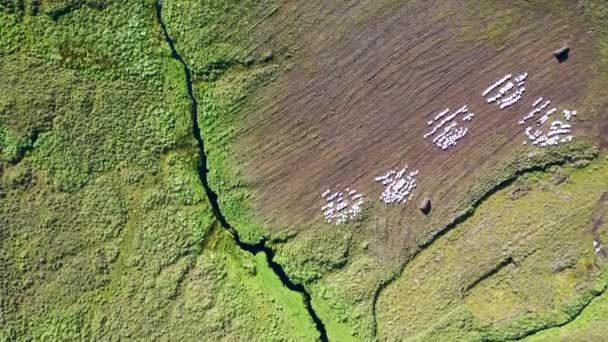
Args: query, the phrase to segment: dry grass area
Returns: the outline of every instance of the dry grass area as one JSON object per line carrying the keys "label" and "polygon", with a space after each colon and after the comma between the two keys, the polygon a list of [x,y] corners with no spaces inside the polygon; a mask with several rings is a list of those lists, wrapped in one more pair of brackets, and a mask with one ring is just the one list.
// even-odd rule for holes
{"label": "dry grass area", "polygon": [[[523,146],[525,126],[517,124],[539,96],[551,99],[553,104],[580,111],[574,123],[576,136],[594,141],[601,130],[601,115],[588,115],[590,97],[597,93],[596,42],[578,6],[568,1],[544,5],[518,4],[504,9],[494,2],[465,2],[413,1],[375,7],[366,2],[350,2],[348,7],[309,1],[302,7],[282,5],[259,31],[272,35],[280,42],[296,36],[295,52],[288,71],[257,94],[236,128],[237,159],[242,167],[242,179],[253,190],[250,198],[254,217],[273,233],[289,230],[299,232],[295,239],[280,247],[279,254],[296,279],[313,280],[319,276],[306,277],[308,269],[319,270],[322,278],[311,289],[331,334],[346,326],[343,336],[366,338],[375,334],[378,309],[374,303],[383,293],[378,287],[399,272],[403,264],[434,235],[513,170],[502,171],[515,157],[534,154],[534,147]],[[453,149],[442,151],[422,136],[430,129],[426,122],[445,108],[456,109],[466,104],[476,114],[467,136]],[[352,187],[368,196],[361,223],[345,227],[325,224],[320,208],[325,203],[320,195],[326,188]],[[414,200],[406,205],[385,206],[378,199],[383,189],[373,178],[403,163],[420,170]],[[505,74],[529,72],[524,98],[514,106],[502,111],[496,106],[487,104],[480,93]],[[557,63],[551,52],[564,44],[570,45],[572,51],[566,63]],[[433,210],[428,217],[418,210],[419,201],[428,196],[433,200]],[[272,26],[286,28],[279,32],[267,33]],[[321,13],[308,22],[306,13]],[[338,268],[324,275],[326,265]],[[301,32],[289,30],[303,22]],[[484,270],[484,265],[474,265],[476,271]]]}
{"label": "dry grass area", "polygon": [[[580,112],[573,124],[576,138],[570,147],[585,147],[575,140],[598,141],[604,102],[597,92],[605,88],[599,77],[601,67],[596,37],[582,7],[571,1],[455,1],[267,1],[240,11],[238,5],[229,13],[246,13],[252,17],[237,23],[247,30],[226,29],[224,40],[212,41],[210,47],[235,50],[211,59],[199,43],[205,32],[214,30],[194,20],[190,13],[209,13],[206,0],[199,6],[176,2],[171,29],[175,33],[176,42],[196,71],[222,64],[230,65],[217,71],[217,77],[195,79],[210,170],[210,183],[218,193],[223,213],[237,230],[252,240],[269,233],[279,261],[293,280],[304,283],[313,297],[313,305],[327,328],[330,340],[370,340],[376,337],[377,299],[382,298],[384,286],[400,279],[402,267],[424,246],[429,249],[442,238],[440,233],[456,217],[465,218],[494,187],[520,171],[560,160],[578,150],[546,149],[542,151],[523,145],[525,127],[517,124],[540,95],[556,104]],[[422,136],[430,129],[426,121],[445,108],[456,109],[466,104],[476,115],[467,134],[453,150],[442,151]],[[349,186],[365,194],[368,200],[359,221],[343,226],[328,225],[323,221],[321,193],[329,188]],[[384,205],[378,200],[383,189],[373,178],[403,164],[420,170],[414,200],[406,205]],[[480,93],[505,74],[529,73],[526,92],[521,102],[506,110],[487,104]],[[569,60],[559,64],[551,53],[565,43],[572,48]],[[426,217],[418,209],[419,202],[427,196],[433,200],[433,211]],[[482,275],[488,265],[472,265],[472,271]]]}
{"label": "dry grass area", "polygon": [[[317,17],[314,34],[324,37],[334,31],[340,32],[340,40],[319,48],[323,41],[309,49],[307,57],[263,92],[264,99],[246,118],[238,133],[247,180],[254,185],[255,212],[273,229],[279,230],[288,227],[304,230],[323,225],[321,192],[329,187],[353,185],[375,202],[383,189],[372,178],[395,166],[407,164],[420,170],[414,203],[383,210],[374,205],[372,216],[384,217],[379,225],[385,240],[396,251],[385,256],[392,259],[409,243],[450,220],[460,206],[461,195],[493,165],[512,157],[512,152],[523,144],[525,127],[516,124],[539,96],[550,98],[554,103],[572,108],[581,108],[591,77],[590,68],[594,61],[594,43],[581,19],[567,14],[577,10],[574,6],[563,13],[528,12],[526,20],[520,20],[515,13],[507,13],[506,27],[487,39],[471,40],[471,30],[483,30],[470,22],[472,9],[462,4],[424,1],[400,5],[379,14],[372,20],[362,20],[349,28],[334,15]],[[465,104],[476,114],[469,133],[454,150],[442,151],[422,136],[430,129],[425,122],[446,107],[455,109]],[[513,107],[502,111],[495,106],[486,104],[480,92],[505,74],[526,71],[530,74],[524,99]],[[566,63],[558,64],[550,52],[565,43],[572,47],[571,57]],[[424,196],[432,197],[434,207],[431,217],[425,217],[417,210],[417,205]],[[343,14],[358,17],[351,11],[366,8],[359,3],[353,3]]]}

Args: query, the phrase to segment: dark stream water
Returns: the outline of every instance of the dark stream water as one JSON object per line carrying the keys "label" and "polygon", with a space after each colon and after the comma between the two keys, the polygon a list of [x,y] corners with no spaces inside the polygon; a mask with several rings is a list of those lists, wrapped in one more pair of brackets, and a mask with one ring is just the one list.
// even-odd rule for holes
{"label": "dark stream water", "polygon": [[311,304],[311,296],[306,290],[303,285],[292,282],[280,264],[274,261],[274,251],[266,245],[267,240],[263,240],[256,244],[249,244],[241,241],[238,231],[231,226],[223,215],[218,202],[218,196],[209,185],[207,175],[208,171],[207,166],[207,157],[205,152],[204,143],[200,131],[198,120],[198,103],[193,91],[191,71],[184,59],[179,53],[175,46],[173,39],[169,34],[162,16],[162,0],[158,0],[156,7],[156,16],[164,34],[165,39],[171,50],[172,56],[182,64],[185,75],[186,81],[187,92],[191,102],[191,111],[192,131],[198,146],[199,162],[197,169],[200,180],[205,190],[211,204],[213,213],[223,228],[229,231],[237,245],[242,249],[254,255],[261,252],[265,254],[268,262],[269,266],[279,278],[283,285],[289,289],[298,292],[302,294],[304,298],[304,304],[314,323],[320,335],[320,341],[328,341],[324,324],[317,315]]}

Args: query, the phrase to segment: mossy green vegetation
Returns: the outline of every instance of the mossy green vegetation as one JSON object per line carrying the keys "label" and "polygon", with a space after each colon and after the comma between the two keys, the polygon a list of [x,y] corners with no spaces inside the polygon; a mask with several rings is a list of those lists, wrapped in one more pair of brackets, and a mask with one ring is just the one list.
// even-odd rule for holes
{"label": "mossy green vegetation", "polygon": [[196,171],[198,162],[183,71],[180,64],[172,58],[155,17],[153,1],[1,1],[0,14],[0,144],[0,340],[165,340],[316,340],[319,336],[299,294],[287,290],[268,266],[262,254],[254,256],[239,249],[213,217]]}
{"label": "mossy green vegetation", "polygon": [[249,185],[243,180],[242,171],[234,157],[238,154],[234,145],[238,116],[238,111],[254,90],[274,77],[278,67],[274,65],[264,65],[250,68],[240,67],[224,77],[214,82],[199,82],[196,86],[196,94],[200,101],[200,111],[204,115],[199,119],[203,136],[207,137],[205,143],[209,159],[209,181],[217,192],[221,194],[219,201],[224,215],[228,218],[230,223],[237,228],[244,241],[255,242],[260,241],[265,234],[265,229],[252,218],[253,209],[249,197],[251,193]]}
{"label": "mossy green vegetation", "polygon": [[184,281],[180,294],[172,304],[167,321],[171,322],[167,331],[169,339],[188,340],[197,340],[203,337],[210,340],[236,339],[313,341],[318,339],[318,334],[309,315],[304,308],[301,295],[286,289],[268,266],[264,255],[260,253],[254,256],[239,250],[226,232],[218,231],[210,237],[200,257]]}
{"label": "mossy green vegetation", "polygon": [[558,328],[549,329],[533,335],[523,340],[525,341],[600,341],[606,338],[605,334],[606,318],[605,318],[608,313],[608,296],[606,293],[596,298],[575,320],[568,324]]}
{"label": "mossy green vegetation", "polygon": [[253,1],[255,0],[235,1],[220,0],[218,1],[164,1],[164,13],[169,31],[180,50],[187,57],[195,75],[201,79],[212,80],[217,79],[228,68],[241,64],[254,64],[258,60],[263,61],[270,58],[266,55],[251,56],[251,46],[257,42],[251,31],[280,4],[274,0]]}
{"label": "mossy green vegetation", "polygon": [[237,157],[235,142],[241,110],[249,101],[254,93],[274,78],[283,67],[280,63],[274,63],[274,55],[268,51],[254,49],[257,43],[251,30],[273,11],[277,5],[273,0],[267,1],[242,1],[237,3],[230,1],[196,1],[192,2],[164,1],[164,15],[168,30],[192,71],[195,94],[199,103],[199,124],[205,140],[206,153],[208,157],[209,181],[213,189],[218,192],[220,205],[223,213],[232,225],[237,228],[244,241],[254,243],[260,241],[266,234],[265,229],[252,218],[253,209],[249,198],[251,193],[248,185],[243,180],[241,166]]}
{"label": "mossy green vegetation", "polygon": [[[264,255],[242,252],[214,218],[196,172],[198,163],[182,66],[173,59],[156,21],[154,1],[101,1],[91,0],[25,1],[0,0],[0,252],[0,340],[318,340],[318,334],[299,294],[286,289],[268,266]],[[376,218],[367,215],[347,228],[325,229],[289,227],[275,233],[257,218],[252,184],[248,184],[238,143],[244,119],[268,85],[289,70],[305,52],[322,48],[303,44],[298,20],[311,20],[321,14],[311,11],[284,26],[270,27],[277,13],[297,14],[296,6],[272,0],[256,1],[207,0],[193,1],[164,0],[163,17],[179,51],[193,71],[194,93],[199,103],[199,120],[208,156],[209,183],[219,193],[221,210],[245,241],[256,242],[266,237],[287,274],[311,293],[313,307],[326,326],[331,341],[387,339],[506,339],[565,323],[562,328],[542,331],[531,339],[598,337],[604,325],[606,274],[600,259],[594,255],[588,230],[593,204],[606,185],[608,167],[591,140],[537,152],[524,148],[489,170],[480,171],[477,183],[458,199],[457,216],[467,220],[440,234],[453,217],[430,218],[428,227],[412,227],[412,246],[402,260],[370,243],[371,238],[387,238]],[[482,22],[465,27],[464,35],[481,32],[482,41],[499,44],[529,9],[564,14],[566,1],[515,2]],[[606,57],[606,19],[608,8],[604,1],[583,1],[583,12],[592,23],[602,58],[596,69],[601,76]],[[351,23],[362,28],[375,12],[387,11],[400,2],[375,3]],[[588,103],[598,104],[605,80],[598,78]],[[565,183],[553,184],[553,177],[561,171],[569,176]],[[606,114],[597,109],[580,113],[587,119]],[[344,25],[336,35],[317,38],[328,43],[349,29]],[[493,10],[499,5],[491,1],[473,9]],[[511,182],[516,181],[494,194],[497,185]]]}
{"label": "mossy green vegetation", "polygon": [[[583,168],[567,167],[562,169],[555,167],[549,172],[535,172],[526,174],[479,205],[472,216],[423,250],[407,265],[401,277],[384,291],[378,303],[379,332],[381,339],[393,339],[406,338],[416,340],[456,338],[470,340],[482,339],[501,340],[521,337],[531,332],[567,322],[598,294],[604,292],[608,285],[608,278],[600,256],[596,256],[592,244],[591,219],[598,200],[607,191],[608,159],[603,157]],[[568,175],[566,182],[555,184],[553,174],[559,171]]]}

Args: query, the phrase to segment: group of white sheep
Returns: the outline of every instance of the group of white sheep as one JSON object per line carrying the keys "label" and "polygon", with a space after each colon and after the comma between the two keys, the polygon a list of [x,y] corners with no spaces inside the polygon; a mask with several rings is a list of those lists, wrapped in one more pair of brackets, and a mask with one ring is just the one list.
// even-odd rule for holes
{"label": "group of white sheep", "polygon": [[543,100],[543,97],[540,97],[532,104],[533,110],[530,112],[520,120],[517,122],[521,125],[525,124],[525,122],[533,117],[538,113],[539,113],[547,107],[551,102],[550,100],[546,100],[542,105],[540,105]]}
{"label": "group of white sheep", "polygon": [[[532,144],[541,147],[553,146],[562,143],[566,143],[572,141],[571,128],[571,124],[565,124],[558,120],[552,122],[547,133],[540,129],[557,111],[557,107],[553,107],[548,110],[539,118],[535,121],[537,128],[532,133],[532,127],[530,126],[526,128],[525,133]],[[521,125],[525,124],[527,120],[532,119],[536,114],[540,113],[551,104],[551,100],[546,100],[542,97],[540,97],[532,104],[533,110],[523,117],[518,123]],[[576,115],[576,111],[571,111],[563,108],[562,112],[566,121],[570,121],[571,117]],[[524,141],[523,144],[526,145],[528,141]]]}
{"label": "group of white sheep", "polygon": [[[537,128],[533,133],[532,131],[532,127],[527,127],[525,132],[532,144],[540,147],[544,147],[557,145],[560,143],[566,143],[572,141],[571,129],[571,125],[563,123],[562,121],[556,120],[551,123],[548,133],[543,132],[542,130]],[[527,144],[527,141],[524,141],[524,144]]]}
{"label": "group of white sheep", "polygon": [[385,188],[380,198],[383,202],[389,204],[398,203],[402,203],[404,204],[413,197],[413,192],[417,185],[416,182],[416,178],[419,173],[418,169],[407,173],[408,167],[407,165],[399,170],[395,169],[390,170],[384,175],[376,177],[374,181],[382,183]]}
{"label": "group of white sheep", "polygon": [[363,195],[355,190],[347,187],[344,192],[340,191],[333,192],[329,189],[328,189],[320,195],[325,199],[326,203],[321,209],[327,222],[331,224],[334,220],[336,225],[347,222],[357,217],[361,211],[361,206],[364,200]]}
{"label": "group of white sheep", "polygon": [[[525,132],[532,144],[541,147],[546,147],[568,142],[572,141],[571,128],[570,124],[564,124],[560,121],[553,121],[547,133],[540,129],[549,119],[553,115],[558,111],[557,107],[552,107],[544,112],[542,116],[535,121],[538,128],[533,132],[532,127],[528,127]],[[529,73],[525,72],[514,78],[514,82],[509,81],[513,75],[508,74],[497,81],[485,90],[482,94],[483,97],[487,97],[487,103],[492,103],[497,101],[501,110],[511,106],[519,101],[526,89],[525,84],[528,74]],[[533,109],[518,121],[519,125],[523,125],[537,114],[541,114],[551,103],[550,99],[543,102],[543,97],[539,97],[532,105]],[[563,109],[563,113],[566,121],[570,120],[572,116],[576,116],[576,111],[571,111]],[[527,144],[526,140],[523,144]]]}
{"label": "group of white sheep", "polygon": [[518,102],[521,98],[526,89],[525,87],[520,87],[522,88],[517,89],[514,93],[504,98],[499,101],[499,106],[501,110],[513,105]]}
{"label": "group of white sheep", "polygon": [[[432,142],[442,150],[446,150],[453,146],[468,133],[469,127],[459,126],[457,116],[462,115],[462,122],[471,122],[475,114],[470,112],[466,104],[455,112],[450,114],[450,109],[448,108],[440,112],[427,122],[427,126],[433,126],[431,131],[423,135],[425,139],[433,136]],[[345,188],[346,196],[340,191],[333,192],[329,189],[321,194],[327,203],[321,208],[328,223],[334,222],[338,224],[345,223],[355,218],[360,214],[364,196],[355,190]],[[412,199],[416,185],[416,178],[419,174],[418,170],[407,172],[407,165],[399,170],[392,169],[382,176],[375,177],[375,181],[383,184],[384,190],[380,198],[386,204],[405,203]],[[525,72],[518,75],[511,82],[512,74],[507,74],[485,90],[482,95],[489,104],[496,102],[501,110],[505,109],[517,103],[522,97],[526,89],[525,84],[529,73]],[[536,122],[537,127],[534,131],[530,125],[524,132],[534,146],[544,147],[572,141],[571,125],[557,120],[552,122],[547,133],[542,130],[542,126],[557,112],[557,108],[553,107],[545,112]],[[518,122],[521,125],[546,109],[552,102],[539,97],[532,105],[533,109]],[[563,109],[563,114],[566,121],[570,121],[572,116],[576,116],[577,112]]]}
{"label": "group of white sheep", "polygon": [[[487,88],[482,94],[483,97],[487,97],[487,103],[492,103],[496,102],[501,110],[505,109],[517,103],[522,98],[523,94],[526,90],[525,84],[528,74],[527,72],[526,72],[515,77],[514,82],[510,81],[512,76],[510,73],[506,75]],[[494,96],[489,96],[494,92]]]}
{"label": "group of white sheep", "polygon": [[[338,225],[351,221],[357,217],[361,212],[361,207],[364,202],[364,195],[353,189],[347,188],[343,191],[333,191],[328,189],[320,195],[325,200],[325,204],[321,208],[324,216],[327,223],[334,223]],[[416,177],[420,174],[418,170],[408,172],[408,167],[407,165],[399,170],[392,169],[382,176],[375,177],[375,181],[383,184],[384,190],[380,198],[385,204],[401,203],[405,204],[409,200],[413,199],[413,192],[416,187]]]}
{"label": "group of white sheep", "polygon": [[563,112],[564,116],[567,121],[570,121],[571,117],[577,115],[577,111],[572,111],[564,109]]}
{"label": "group of white sheep", "polygon": [[504,83],[511,78],[512,75],[510,74],[507,75],[497,81],[485,90],[482,94],[483,98],[487,96],[498,87]]}
{"label": "group of white sheep", "polygon": [[[437,120],[441,119],[432,129],[423,136],[425,139],[436,134],[439,130],[439,135],[434,136],[432,140],[435,145],[443,150],[445,150],[457,144],[458,140],[462,139],[468,132],[468,128],[464,127],[458,126],[457,120],[453,121],[458,115],[462,115],[462,122],[471,122],[475,114],[469,111],[468,106],[464,105],[455,112],[449,115],[450,110],[449,108],[445,109],[434,117],[434,120],[430,120],[426,123],[429,126],[433,125]],[[444,127],[444,125],[449,122],[451,123],[448,126]]]}

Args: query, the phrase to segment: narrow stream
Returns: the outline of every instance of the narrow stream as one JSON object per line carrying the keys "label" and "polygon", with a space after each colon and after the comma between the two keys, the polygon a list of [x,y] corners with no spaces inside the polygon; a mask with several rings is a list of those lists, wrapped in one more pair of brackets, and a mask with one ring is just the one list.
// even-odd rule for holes
{"label": "narrow stream", "polygon": [[266,246],[266,240],[263,240],[256,244],[248,244],[241,241],[238,231],[231,226],[223,215],[219,206],[217,194],[210,187],[207,176],[208,171],[207,166],[207,157],[205,153],[204,144],[200,131],[198,120],[198,103],[193,93],[192,78],[192,73],[186,62],[176,49],[173,39],[169,34],[165,23],[162,18],[162,0],[158,0],[156,7],[156,16],[164,34],[165,39],[171,50],[172,56],[182,64],[186,78],[186,82],[187,92],[191,102],[191,111],[192,131],[198,146],[198,152],[200,161],[197,167],[199,177],[211,204],[213,213],[223,228],[229,231],[237,245],[242,249],[254,255],[261,252],[265,254],[268,262],[269,266],[278,277],[284,286],[293,291],[301,293],[304,298],[304,304],[314,323],[320,335],[320,340],[324,342],[328,340],[326,330],[324,325],[314,310],[311,303],[311,296],[306,290],[303,285],[292,282],[287,275],[281,265],[274,261],[274,252],[270,247]]}

